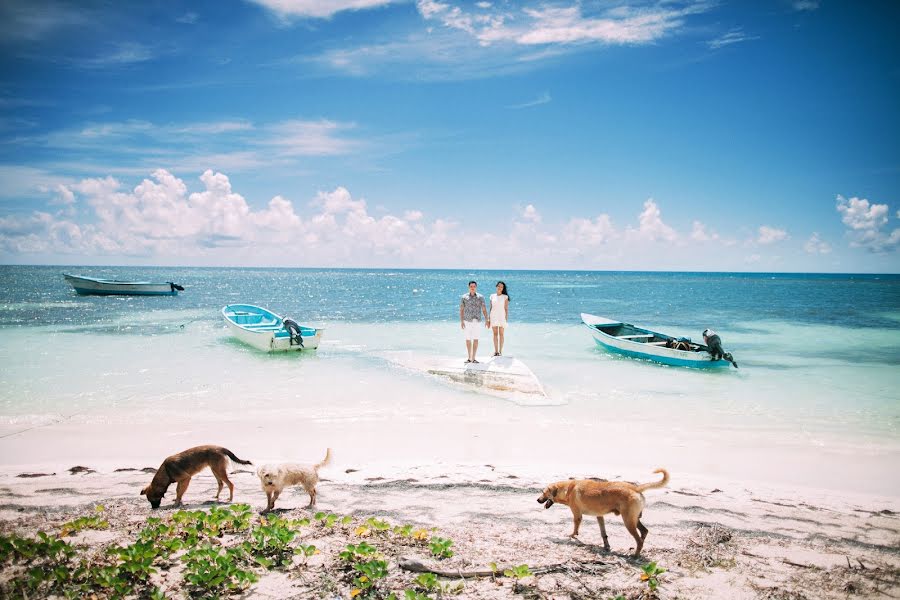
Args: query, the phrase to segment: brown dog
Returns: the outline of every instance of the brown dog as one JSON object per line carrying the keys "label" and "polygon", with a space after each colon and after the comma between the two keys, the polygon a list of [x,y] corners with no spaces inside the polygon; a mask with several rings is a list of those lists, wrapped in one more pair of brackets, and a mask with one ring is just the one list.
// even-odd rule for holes
{"label": "brown dog", "polygon": [[626,482],[603,482],[592,480],[568,480],[550,484],[543,492],[537,501],[549,509],[555,502],[569,506],[572,512],[574,521],[574,530],[570,537],[577,538],[583,515],[596,516],[599,524],[605,551],[610,549],[603,515],[610,513],[622,516],[626,528],[636,541],[634,557],[639,557],[648,530],[640,521],[645,502],[643,491],[668,485],[669,473],[664,469],[657,469],[653,473],[661,473],[663,477],[660,481],[643,484],[634,484]]}
{"label": "brown dog", "polygon": [[228,458],[239,464],[251,465],[251,461],[245,461],[238,458],[229,450],[220,446],[204,445],[191,448],[166,458],[155,474],[150,484],[141,491],[141,495],[145,495],[154,509],[159,507],[161,500],[172,483],[177,482],[175,506],[181,505],[181,500],[193,476],[206,467],[209,466],[218,483],[218,490],[215,498],[217,502],[223,487],[223,482],[229,486],[229,503],[233,500],[234,487],[227,474]]}

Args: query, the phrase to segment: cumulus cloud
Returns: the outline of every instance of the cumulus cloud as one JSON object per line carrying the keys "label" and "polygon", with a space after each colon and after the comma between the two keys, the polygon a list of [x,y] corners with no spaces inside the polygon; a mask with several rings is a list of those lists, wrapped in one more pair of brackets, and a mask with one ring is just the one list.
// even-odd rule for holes
{"label": "cumulus cloud", "polygon": [[521,215],[523,219],[530,222],[539,223],[542,219],[540,214],[533,204],[528,204],[522,211]]}
{"label": "cumulus cloud", "polygon": [[652,198],[645,201],[643,210],[639,216],[639,227],[636,229],[630,229],[629,234],[646,240],[655,241],[659,240],[671,242],[676,240],[678,236],[673,228],[662,221],[661,212],[655,201]]}
{"label": "cumulus cloud", "polygon": [[369,9],[390,4],[397,0],[250,0],[266,8],[282,18],[298,17],[303,18],[329,18],[338,12]]}
{"label": "cumulus cloud", "polygon": [[842,214],[842,222],[853,230],[866,230],[877,229],[888,222],[888,204],[872,204],[866,199],[860,199],[852,196],[849,200],[838,194],[837,201],[837,211]]}
{"label": "cumulus cloud", "polygon": [[788,234],[786,230],[773,227],[766,225],[759,226],[758,232],[757,243],[763,245],[771,244],[788,239]]}
{"label": "cumulus cloud", "polygon": [[830,253],[832,249],[830,244],[820,239],[819,234],[814,232],[804,245],[804,250],[810,254],[826,254]]}
{"label": "cumulus cloud", "polygon": [[860,247],[876,253],[892,251],[900,247],[900,228],[895,228],[889,232],[884,227],[888,224],[890,211],[887,204],[870,203],[869,200],[855,197],[848,199],[838,194],[836,210],[842,215],[842,221],[848,229],[847,233],[851,246]]}
{"label": "cumulus cloud", "polygon": [[699,242],[705,242],[719,239],[719,235],[714,232],[707,232],[706,227],[701,221],[694,221],[692,225],[692,230],[690,234],[690,239]]}
{"label": "cumulus cloud", "polygon": [[620,234],[614,226],[609,214],[601,214],[594,219],[574,218],[569,221],[564,230],[563,237],[569,243],[590,246],[604,245],[618,238]]}

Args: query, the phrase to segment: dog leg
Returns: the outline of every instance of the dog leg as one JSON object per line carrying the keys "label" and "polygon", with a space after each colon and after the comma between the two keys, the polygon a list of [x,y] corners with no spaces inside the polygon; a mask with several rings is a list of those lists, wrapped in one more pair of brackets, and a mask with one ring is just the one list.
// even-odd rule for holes
{"label": "dog leg", "polygon": [[628,518],[623,518],[624,524],[629,533],[632,535],[636,542],[636,547],[633,556],[635,558],[639,557],[643,544],[643,538],[638,534],[638,530],[636,524],[640,521],[636,518],[632,520]]}
{"label": "dog leg", "polygon": [[315,488],[314,486],[311,490],[307,490],[309,494],[310,498],[310,501],[308,507],[311,508],[315,506],[317,493]]}
{"label": "dog leg", "polygon": [[604,549],[606,552],[610,552],[610,547],[606,530],[605,525],[605,521],[603,516],[598,516],[597,518],[601,532],[602,540],[603,538]]}
{"label": "dog leg", "polygon": [[191,478],[189,477],[177,482],[176,493],[175,505],[179,507],[182,503],[182,498],[184,494],[188,488]]}
{"label": "dog leg", "polygon": [[580,511],[573,507],[571,508],[573,515],[573,521],[574,526],[573,533],[569,536],[576,540],[578,535],[579,529],[582,519],[582,515]]}
{"label": "dog leg", "polygon": [[218,489],[215,498],[216,502],[219,502],[220,495],[223,488],[223,482],[222,480],[217,478]]}
{"label": "dog leg", "polygon": [[639,531],[640,531],[641,537],[642,542],[645,541],[648,533],[648,530],[638,518],[637,526]]}

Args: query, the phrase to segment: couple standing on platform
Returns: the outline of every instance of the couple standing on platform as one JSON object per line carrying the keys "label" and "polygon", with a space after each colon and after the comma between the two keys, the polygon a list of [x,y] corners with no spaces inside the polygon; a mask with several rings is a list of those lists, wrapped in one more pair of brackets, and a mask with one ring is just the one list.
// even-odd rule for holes
{"label": "couple standing on platform", "polygon": [[494,357],[502,356],[504,340],[504,332],[508,321],[509,299],[505,282],[500,281],[496,284],[496,293],[490,295],[490,313],[488,313],[484,297],[477,292],[477,284],[474,280],[468,283],[469,291],[461,297],[459,312],[461,328],[465,333],[466,345],[468,353],[467,363],[478,363],[476,357],[482,324],[481,319],[483,314],[486,328],[493,329]]}

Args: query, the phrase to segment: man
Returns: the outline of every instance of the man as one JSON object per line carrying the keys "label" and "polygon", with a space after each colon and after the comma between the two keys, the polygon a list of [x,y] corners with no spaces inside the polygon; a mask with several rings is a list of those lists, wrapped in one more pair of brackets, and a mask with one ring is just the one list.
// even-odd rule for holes
{"label": "man", "polygon": [[481,317],[484,316],[486,328],[490,329],[490,320],[488,315],[484,298],[481,294],[477,293],[477,284],[474,280],[468,283],[469,291],[461,297],[459,312],[461,327],[465,334],[468,357],[465,363],[478,363],[475,357],[477,352],[481,326]]}

